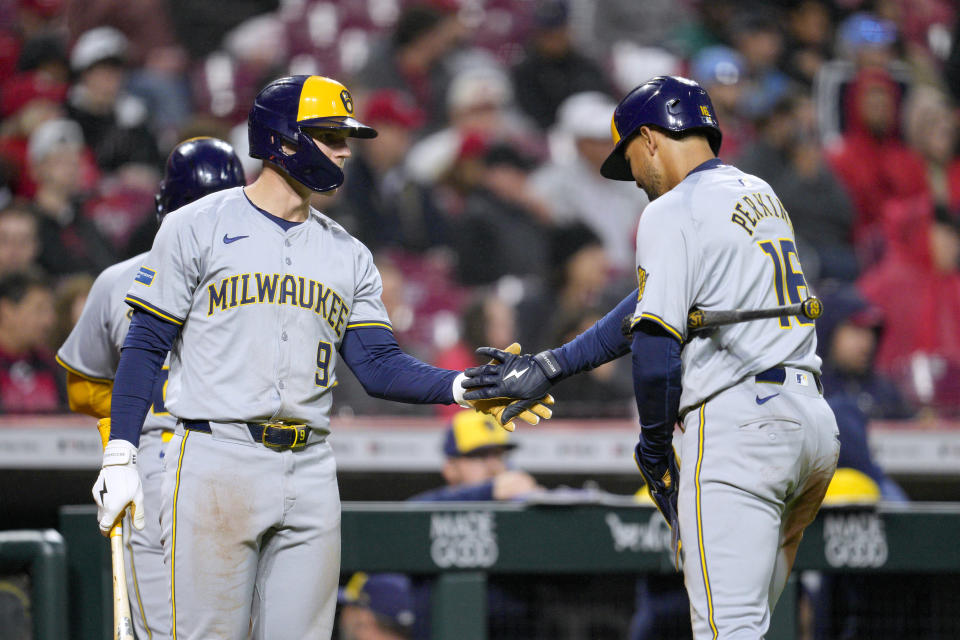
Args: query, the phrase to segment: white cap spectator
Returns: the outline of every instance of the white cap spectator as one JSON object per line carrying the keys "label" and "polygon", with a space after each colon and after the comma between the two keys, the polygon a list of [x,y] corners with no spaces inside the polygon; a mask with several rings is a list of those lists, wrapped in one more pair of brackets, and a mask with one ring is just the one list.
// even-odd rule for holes
{"label": "white cap spectator", "polygon": [[125,63],[128,45],[128,40],[120,31],[111,27],[105,26],[95,28],[85,32],[77,39],[70,54],[70,67],[73,72],[80,73],[99,63],[110,61],[119,64]]}
{"label": "white cap spectator", "polygon": [[666,49],[659,47],[640,46],[631,41],[619,41],[614,43],[611,52],[611,76],[616,87],[624,94],[655,76],[662,75],[676,75],[680,73],[683,67],[683,60]]}
{"label": "white cap spectator", "polygon": [[559,130],[575,138],[582,138],[602,140],[609,140],[611,135],[610,122],[617,105],[611,97],[601,92],[581,92],[571,96],[564,101],[557,110],[557,125]]}
{"label": "white cap spectator", "polygon": [[38,126],[30,136],[28,144],[28,156],[30,164],[35,164],[41,161],[52,152],[66,146],[72,147],[78,150],[83,147],[84,143],[83,133],[79,125],[75,121],[64,119],[54,119],[45,122]]}
{"label": "white cap spectator", "polygon": [[282,65],[288,58],[288,48],[283,23],[277,15],[265,14],[250,18],[236,26],[224,39],[224,49],[236,59],[245,64],[253,65],[255,71]]}
{"label": "white cap spectator", "polygon": [[512,101],[512,89],[508,77],[500,70],[490,67],[482,67],[463,71],[453,79],[447,93],[447,105],[450,112],[461,111],[484,105],[505,106]]}

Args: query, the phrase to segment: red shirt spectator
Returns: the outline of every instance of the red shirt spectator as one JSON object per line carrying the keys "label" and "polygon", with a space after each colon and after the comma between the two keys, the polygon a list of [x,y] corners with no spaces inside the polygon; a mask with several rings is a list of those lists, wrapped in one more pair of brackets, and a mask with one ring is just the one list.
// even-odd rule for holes
{"label": "red shirt spectator", "polygon": [[917,195],[924,192],[925,170],[922,159],[901,141],[897,125],[900,89],[887,72],[881,69],[871,68],[860,71],[848,91],[845,109],[847,126],[838,146],[828,151],[828,158],[835,171],[850,193],[855,207],[853,230],[854,241],[860,250],[872,251],[882,239],[881,213],[885,202],[890,199]]}
{"label": "red shirt spectator", "polygon": [[66,395],[62,374],[46,344],[55,319],[52,291],[40,277],[25,273],[15,273],[0,278],[0,413],[37,413],[58,412],[66,410]]}
{"label": "red shirt spectator", "polygon": [[902,379],[910,370],[912,357],[916,354],[938,356],[947,362],[960,364],[960,272],[957,265],[960,258],[960,240],[955,221],[949,217],[934,219],[932,202],[926,196],[889,202],[885,208],[885,226],[888,248],[883,260],[860,279],[858,286],[868,300],[884,312],[885,326],[877,351],[876,366],[881,371]]}
{"label": "red shirt spectator", "polygon": [[924,186],[936,205],[955,213],[960,211],[960,158],[956,154],[959,130],[953,106],[947,96],[941,89],[921,84],[912,90],[904,105],[904,131],[906,140],[912,149],[922,157],[925,169],[925,180],[919,187]]}
{"label": "red shirt spectator", "polygon": [[0,115],[4,122],[4,132],[0,139],[0,161],[7,166],[11,175],[14,194],[31,199],[36,193],[36,182],[30,173],[27,149],[29,137],[42,122],[63,116],[63,104],[67,91],[67,86],[41,73],[31,72],[16,75],[4,82],[0,91]]}

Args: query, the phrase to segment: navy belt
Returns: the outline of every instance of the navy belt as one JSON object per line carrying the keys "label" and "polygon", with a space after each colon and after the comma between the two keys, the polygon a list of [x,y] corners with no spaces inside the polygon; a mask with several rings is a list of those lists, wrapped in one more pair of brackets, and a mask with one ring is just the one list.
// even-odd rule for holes
{"label": "navy belt", "polygon": [[[786,369],[783,367],[773,367],[755,375],[756,382],[776,384],[784,384],[786,380]],[[822,393],[823,390],[819,375],[811,372],[810,374],[814,379],[818,390]]]}
{"label": "navy belt", "polygon": [[[248,423],[246,425],[253,439],[258,442],[268,447],[279,449],[291,449],[301,447],[306,444],[310,429],[307,425],[300,424],[294,425],[289,425],[277,423]],[[212,433],[209,421],[198,421],[184,420],[183,425],[186,430],[207,433]]]}

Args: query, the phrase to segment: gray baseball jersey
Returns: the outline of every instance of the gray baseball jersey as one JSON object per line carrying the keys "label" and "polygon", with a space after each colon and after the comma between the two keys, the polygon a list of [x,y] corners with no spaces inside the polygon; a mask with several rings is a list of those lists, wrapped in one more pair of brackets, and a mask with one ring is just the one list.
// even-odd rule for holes
{"label": "gray baseball jersey", "polygon": [[687,342],[686,318],[692,307],[708,310],[748,308],[756,309],[800,302],[807,296],[807,286],[801,270],[792,225],[786,210],[767,183],[726,164],[709,170],[694,172],[673,189],[648,205],[642,214],[637,236],[637,265],[639,296],[633,321],[652,320],[684,343],[681,414],[722,390],[775,365],[788,365],[819,374],[821,362],[816,353],[816,336],[813,322],[791,318],[759,320],[720,327],[708,338],[695,338]]}
{"label": "gray baseball jersey", "polygon": [[[146,254],[141,254],[105,269],[96,279],[89,293],[80,318],[57,354],[58,361],[68,370],[83,377],[95,380],[113,381],[119,360],[121,348],[129,327],[132,310],[123,300]],[[177,421],[166,409],[163,396],[166,385],[168,369],[167,361],[154,388],[154,397],[143,426],[143,434],[160,429],[172,431]]]}
{"label": "gray baseball jersey", "polygon": [[339,346],[347,327],[391,326],[380,297],[382,285],[370,251],[332,220],[312,208],[308,220],[286,231],[256,208],[239,187],[214,193],[181,208],[165,220],[126,297],[126,302],[183,327],[172,348],[166,407],[178,418],[225,422],[282,419],[303,422],[316,429],[327,429]]}

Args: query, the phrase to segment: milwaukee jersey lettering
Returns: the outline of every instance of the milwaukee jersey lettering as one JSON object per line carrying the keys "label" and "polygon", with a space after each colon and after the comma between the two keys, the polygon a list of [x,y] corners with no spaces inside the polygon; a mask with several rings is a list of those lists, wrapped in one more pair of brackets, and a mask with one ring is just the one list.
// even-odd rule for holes
{"label": "milwaukee jersey lettering", "polygon": [[633,323],[643,320],[655,323],[684,343],[681,357],[683,365],[681,413],[697,405],[718,392],[771,367],[784,365],[819,373],[821,362],[816,353],[816,338],[813,322],[799,318],[764,319],[724,326],[701,334],[687,335],[686,318],[690,310],[760,309],[796,303],[810,295],[804,278],[789,215],[771,188],[764,181],[723,164],[713,168],[691,172],[681,183],[646,207],[640,219],[637,236],[637,268],[640,292]]}
{"label": "milwaukee jersey lettering", "polygon": [[283,419],[305,422],[316,428],[327,428],[339,346],[347,328],[354,325],[391,327],[381,299],[381,281],[368,249],[332,220],[312,209],[306,221],[285,230],[250,203],[241,187],[208,195],[167,217],[139,271],[145,276],[133,280],[126,302],[183,327],[172,349],[166,407],[179,418],[226,422]]}

